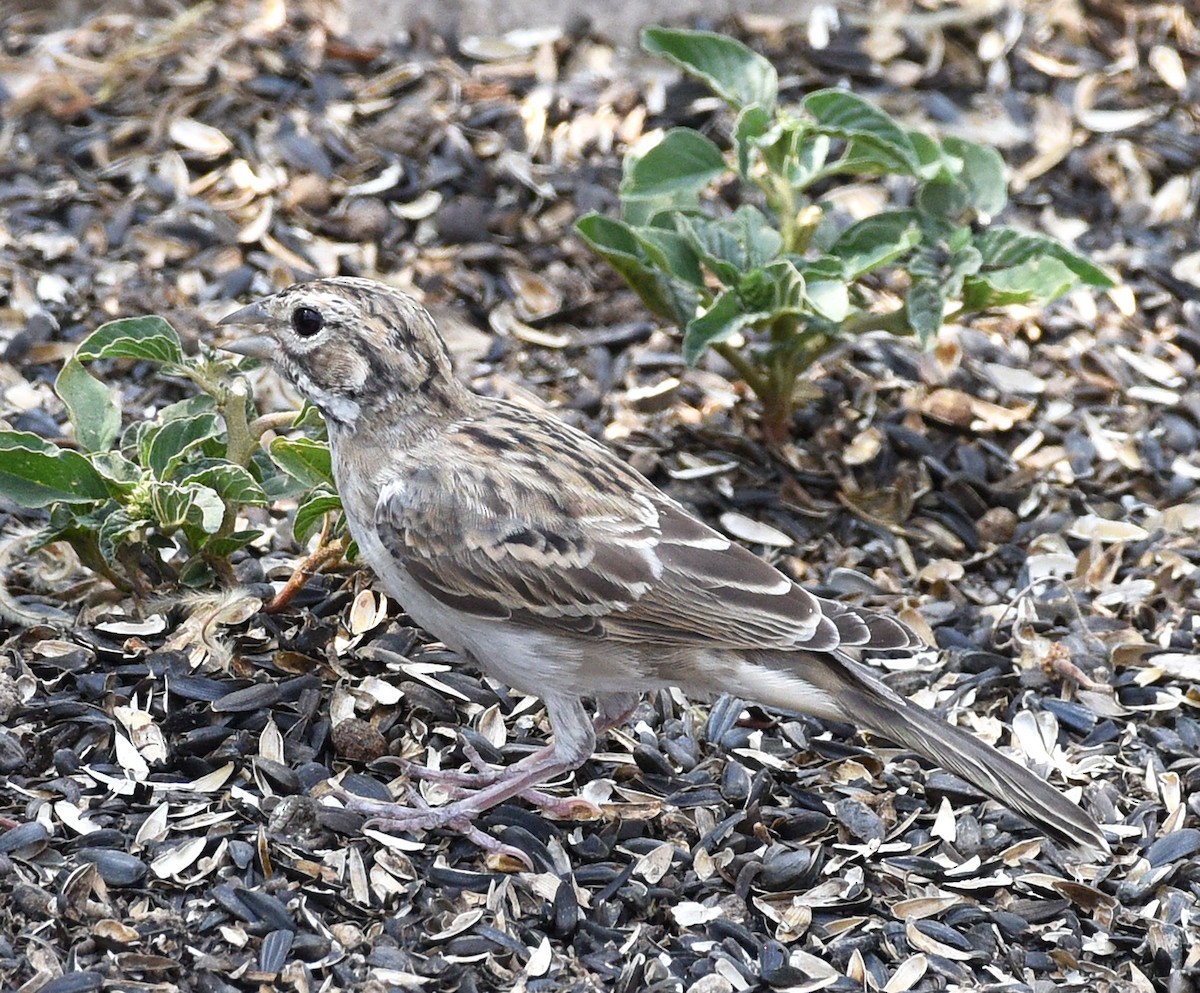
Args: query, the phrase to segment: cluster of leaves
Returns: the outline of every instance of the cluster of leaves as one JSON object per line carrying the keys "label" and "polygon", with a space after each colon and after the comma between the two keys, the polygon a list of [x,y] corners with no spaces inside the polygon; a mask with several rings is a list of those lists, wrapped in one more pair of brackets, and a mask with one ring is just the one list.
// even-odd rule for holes
{"label": "cluster of leaves", "polygon": [[[1098,266],[1049,237],[986,223],[1007,205],[1003,160],[993,149],[954,137],[938,139],[904,127],[865,99],[845,90],[823,89],[808,94],[793,108],[778,105],[778,75],[770,62],[737,41],[718,34],[650,28],[643,33],[642,44],[708,85],[735,112],[729,155],[705,135],[688,128],[673,128],[643,154],[632,150],[624,160],[620,220],[592,212],[578,221],[579,234],[620,273],[652,312],[682,327],[684,359],[694,363],[710,345],[726,357],[762,401],[768,436],[781,441],[789,430],[796,377],[841,339],[875,330],[916,335],[924,345],[934,338],[951,303],[960,314],[1015,303],[1044,303],[1082,284],[1105,288],[1113,283]],[[851,223],[836,212],[828,193],[837,180],[902,177],[886,187],[898,205]],[[903,293],[903,304],[890,312],[874,313],[863,280],[888,277]],[[741,205],[734,212],[701,195],[716,182],[732,179],[737,188],[724,191]]]}
{"label": "cluster of leaves", "polygon": [[[140,589],[143,577],[191,586],[204,585],[217,576],[228,578],[230,556],[260,536],[260,531],[237,528],[238,510],[288,496],[300,499],[294,531],[301,544],[340,512],[327,444],[317,436],[276,437],[265,450],[259,440],[269,428],[323,426],[315,412],[257,418],[249,387],[234,363],[203,349],[199,356],[185,356],[177,333],[163,318],[151,316],[107,322],[81,343],[61,371],[54,385],[73,423],[76,448],[60,446],[28,432],[0,431],[0,493],[23,507],[49,509],[49,521],[34,541],[35,548],[57,541],[69,542],[83,563],[122,589]],[[133,419],[123,431],[121,410],[114,392],[84,367],[98,360],[128,360],[153,363],[165,375],[191,380],[203,392],[160,409],[153,419]]]}

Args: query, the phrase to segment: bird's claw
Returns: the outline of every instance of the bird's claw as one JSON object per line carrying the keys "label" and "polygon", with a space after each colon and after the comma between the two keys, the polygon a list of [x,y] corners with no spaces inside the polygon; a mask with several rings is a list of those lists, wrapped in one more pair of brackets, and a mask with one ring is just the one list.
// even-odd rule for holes
{"label": "bird's claw", "polygon": [[488,855],[498,855],[514,860],[530,872],[536,868],[529,856],[519,849],[495,839],[474,825],[471,820],[482,812],[461,801],[444,807],[430,807],[415,791],[411,792],[415,806],[379,801],[353,794],[341,787],[334,787],[330,792],[341,799],[349,810],[368,815],[363,827],[382,831],[389,834],[414,831],[447,828],[460,834]]}
{"label": "bird's claw", "polygon": [[[401,762],[400,769],[411,778],[434,783],[443,788],[452,799],[465,801],[476,791],[498,782],[505,776],[506,770],[491,768],[468,740],[461,739],[460,744],[464,754],[477,771],[471,772],[446,769],[431,769],[410,761]],[[602,815],[601,810],[593,803],[579,796],[559,798],[534,788],[529,788],[518,793],[521,797],[539,809],[557,818],[568,820],[598,820]]]}

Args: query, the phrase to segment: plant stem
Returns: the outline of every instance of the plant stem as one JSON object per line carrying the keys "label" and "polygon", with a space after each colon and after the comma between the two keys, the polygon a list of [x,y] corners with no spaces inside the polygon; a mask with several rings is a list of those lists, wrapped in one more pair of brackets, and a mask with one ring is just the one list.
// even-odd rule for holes
{"label": "plant stem", "polygon": [[880,330],[901,336],[914,334],[903,306],[882,314],[867,312],[856,315],[843,322],[839,330],[840,337],[847,338]]}
{"label": "plant stem", "polygon": [[761,399],[769,388],[769,379],[754,367],[750,361],[736,349],[727,343],[716,343],[711,347],[729,363],[755,394]]}
{"label": "plant stem", "polygon": [[327,564],[338,561],[344,554],[348,543],[346,537],[339,537],[326,544],[323,539],[318,546],[297,568],[277,595],[263,609],[265,613],[274,613],[286,608],[309,579]]}
{"label": "plant stem", "polygon": [[775,345],[786,347],[790,343],[797,340],[799,325],[799,318],[793,314],[786,314],[775,318],[771,323],[769,331],[771,340]]}
{"label": "plant stem", "polygon": [[251,432],[246,413],[247,397],[244,381],[236,380],[217,402],[226,425],[227,437],[227,456],[230,461],[244,467],[248,464],[257,446],[260,435],[255,435]]}
{"label": "plant stem", "polygon": [[249,423],[248,428],[249,432],[256,440],[261,438],[266,432],[283,427],[290,427],[295,421],[298,413],[294,411],[280,411],[261,415]]}
{"label": "plant stem", "polygon": [[[793,397],[796,378],[843,339],[879,330],[898,335],[913,334],[904,307],[882,314],[868,312],[856,315],[843,323],[837,336],[814,333],[802,336],[798,333],[796,321],[781,319],[772,325],[769,336],[780,350],[764,369],[755,366],[751,360],[728,343],[717,343],[712,346],[734,369],[762,404],[764,433],[768,442],[775,445],[781,444],[787,439],[793,408]],[[798,347],[786,348],[792,340]]]}
{"label": "plant stem", "polygon": [[833,349],[840,339],[824,334],[812,334],[804,341],[804,346],[797,355],[793,356],[793,363],[796,370],[796,375],[808,370],[817,360]]}
{"label": "plant stem", "polygon": [[265,428],[255,433],[251,428],[247,418],[248,387],[244,379],[235,378],[231,381],[213,371],[221,368],[212,364],[186,363],[181,365],[164,367],[170,371],[188,378],[204,392],[213,397],[226,426],[228,460],[242,467],[247,466],[258,445],[258,441]]}
{"label": "plant stem", "polygon": [[795,190],[786,177],[772,173],[772,186],[777,199],[779,220],[784,253],[798,252],[802,250],[800,232],[797,222],[797,208]]}
{"label": "plant stem", "polygon": [[123,593],[133,592],[134,587],[127,579],[116,572],[107,562],[100,551],[98,539],[94,533],[78,532],[77,537],[66,539],[75,551],[82,564],[92,571],[104,577],[114,588]]}

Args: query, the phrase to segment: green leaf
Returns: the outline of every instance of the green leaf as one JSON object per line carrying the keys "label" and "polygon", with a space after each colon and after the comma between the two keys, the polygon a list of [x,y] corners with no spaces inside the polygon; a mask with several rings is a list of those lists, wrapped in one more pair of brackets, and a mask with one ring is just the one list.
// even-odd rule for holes
{"label": "green leaf", "polygon": [[289,438],[277,437],[270,443],[270,454],[277,464],[289,474],[307,486],[334,485],[330,449],[326,444],[306,438]]}
{"label": "green leaf", "polygon": [[808,126],[798,122],[797,127],[787,133],[787,141],[791,147],[791,153],[785,157],[777,171],[782,172],[797,190],[805,189],[821,176],[827,165],[832,144],[830,136],[813,132]]}
{"label": "green leaf", "polygon": [[155,431],[142,437],[142,461],[158,480],[170,480],[181,464],[188,460],[192,453],[206,442],[216,438],[221,433],[221,421],[214,412],[206,412],[195,415],[176,417],[167,421]]}
{"label": "green leaf", "polygon": [[215,491],[228,506],[264,505],[268,502],[266,493],[250,472],[241,466],[221,460],[206,460],[187,467],[177,481],[182,485],[197,483]]}
{"label": "green leaf", "polygon": [[752,318],[742,310],[737,291],[731,289],[721,293],[707,311],[694,319],[686,326],[683,342],[683,358],[690,365],[694,364],[710,345],[725,341],[742,330]]}
{"label": "green leaf", "polygon": [[910,210],[884,211],[849,226],[829,247],[829,254],[842,260],[846,280],[854,281],[867,273],[898,260],[921,243],[921,233],[916,211]]}
{"label": "green leaf", "polygon": [[754,269],[743,274],[737,282],[736,289],[740,304],[744,309],[754,311],[769,308],[774,301],[774,288],[770,276],[762,269]]}
{"label": "green leaf", "polygon": [[74,355],[81,361],[106,358],[124,358],[178,364],[183,358],[181,343],[177,333],[167,321],[157,316],[118,319],[105,323],[82,342]]}
{"label": "green leaf", "polygon": [[[969,209],[988,218],[999,213],[1007,204],[1007,189],[1003,160],[994,149],[958,138],[948,137],[936,148],[936,156],[927,162],[932,154],[924,143],[929,140],[922,137],[918,145],[918,153],[925,164],[924,169],[929,178],[918,194],[918,203],[923,210],[953,220],[961,218]],[[910,131],[910,138],[917,139],[918,133]]]}
{"label": "green leaf", "polygon": [[0,431],[0,493],[21,506],[37,508],[58,502],[80,504],[103,501],[109,494],[103,478],[83,455],[74,451],[61,449],[36,435],[24,432]]}
{"label": "green leaf", "polygon": [[167,533],[186,526],[208,535],[215,534],[220,528],[225,514],[225,506],[217,493],[208,487],[193,483],[183,485],[172,482],[155,482],[150,486],[149,496],[155,519],[161,530]]}
{"label": "green leaf", "polygon": [[748,204],[740,206],[735,212],[732,221],[728,222],[736,234],[737,241],[745,260],[745,268],[765,265],[776,259],[782,250],[783,242],[781,234],[764,213],[754,206]]}
{"label": "green leaf", "polygon": [[807,258],[794,254],[784,256],[785,260],[790,262],[807,279],[844,281],[845,269],[843,259],[830,255],[823,255],[816,258]]}
{"label": "green leaf", "polygon": [[647,253],[647,248],[630,225],[594,212],[586,215],[577,222],[576,229],[580,236],[617,271],[653,313],[682,327],[695,315],[700,297],[695,287],[682,280],[673,279],[657,269]]}
{"label": "green leaf", "polygon": [[634,223],[644,223],[658,210],[668,207],[682,207],[694,204],[700,191],[728,170],[721,150],[710,140],[696,131],[685,128],[676,128],[667,132],[662,140],[639,158],[626,157],[620,191],[625,219]]}
{"label": "green leaf", "polygon": [[143,478],[143,471],[138,465],[117,451],[112,450],[92,453],[89,458],[92,465],[106,481],[110,494],[118,498],[122,495],[131,492]]}
{"label": "green leaf", "polygon": [[925,280],[937,282],[942,278],[945,265],[948,259],[944,246],[938,243],[920,245],[909,259],[905,267],[911,277],[915,280]]}
{"label": "green leaf", "polygon": [[641,227],[634,230],[634,236],[640,244],[649,262],[669,276],[677,278],[698,288],[703,288],[705,283],[698,256],[689,242],[678,231],[657,227]]}
{"label": "green leaf", "polygon": [[315,434],[322,438],[327,437],[327,428],[324,418],[319,409],[306,399],[300,409],[291,425],[291,429],[313,428]]}
{"label": "green leaf", "polygon": [[778,89],[777,71],[769,61],[736,40],[720,34],[698,31],[674,30],[652,27],[642,31],[641,45],[648,52],[663,56],[690,74],[702,80],[718,95],[738,109],[757,104],[769,109],[774,106]]}
{"label": "green leaf", "polygon": [[946,137],[941,142],[943,149],[961,162],[961,172],[958,179],[966,187],[968,203],[979,213],[991,217],[1003,210],[1007,203],[1007,186],[1003,159],[995,149],[955,137]]}
{"label": "green leaf", "polygon": [[[961,251],[969,246],[973,247],[973,231],[969,225],[961,225],[953,230],[947,239],[947,247],[953,254]],[[976,253],[979,254],[981,265],[982,263],[982,254],[975,249]]]}
{"label": "green leaf", "polygon": [[[103,518],[95,517],[95,526],[91,526],[89,519],[93,514],[79,512],[79,508],[58,502],[49,508],[49,521],[42,529],[38,531],[27,547],[28,552],[32,553],[58,541],[65,541],[73,544],[83,532],[83,526],[93,532]],[[88,522],[81,527],[80,521]],[[109,504],[110,509],[116,504]]]}
{"label": "green leaf", "polygon": [[794,263],[788,257],[774,261],[764,269],[771,281],[774,289],[774,298],[770,307],[756,312],[747,312],[747,323],[756,324],[786,314],[801,314],[806,313],[807,296],[805,278]]}
{"label": "green leaf", "polygon": [[[820,175],[827,162],[832,143],[828,135],[820,133],[808,118],[787,115],[778,118],[765,133],[751,140],[750,144],[757,148],[768,173],[773,177],[779,177],[791,184],[795,192],[803,191]],[[757,181],[771,197],[773,184],[758,177]]]}
{"label": "green leaf", "polygon": [[981,252],[985,266],[998,268],[1016,265],[1038,257],[1052,257],[1063,263],[1085,284],[1102,288],[1110,288],[1116,284],[1104,271],[1084,257],[1053,238],[1004,226],[990,226],[983,231],[975,238],[975,245]]}
{"label": "green leaf", "polygon": [[814,260],[798,263],[798,269],[804,281],[805,297],[811,309],[820,317],[828,321],[839,324],[847,318],[851,310],[849,292],[842,261],[833,256],[824,256]]}
{"label": "green leaf", "polygon": [[247,467],[266,493],[269,503],[284,499],[296,498],[307,489],[291,475],[281,469],[266,450],[260,447],[255,450]]}
{"label": "green leaf", "polygon": [[923,179],[932,179],[942,173],[950,175],[950,165],[947,161],[947,157],[940,143],[922,132],[908,129],[907,134],[917,156],[920,166],[917,174]]}
{"label": "green leaf", "polygon": [[855,138],[848,140],[840,156],[811,176],[808,182],[837,175],[847,175],[852,176],[915,175],[917,170],[885,146],[870,139]]}
{"label": "green leaf", "polygon": [[293,532],[296,542],[302,546],[306,545],[322,524],[327,513],[339,513],[343,510],[341,499],[331,487],[318,486],[309,491],[300,501],[293,518]]}
{"label": "green leaf", "polygon": [[205,392],[167,405],[157,411],[156,420],[163,423],[176,419],[193,417],[208,412],[216,412],[216,399]]}
{"label": "green leaf", "polygon": [[676,219],[680,229],[704,263],[727,286],[736,285],[743,274],[750,270],[764,266],[777,258],[782,248],[782,237],[762,212],[750,205],[742,205],[730,219],[718,220],[681,215]]}
{"label": "green leaf", "polygon": [[982,257],[979,251],[973,245],[969,244],[952,253],[942,280],[943,292],[950,298],[960,295],[965,278],[969,277],[980,271],[982,264]]}
{"label": "green leaf", "polygon": [[76,357],[71,357],[64,365],[55,382],[55,390],[65,405],[79,444],[88,452],[102,451],[110,448],[120,432],[120,411],[109,388],[88,373]]}
{"label": "green leaf", "polygon": [[[940,294],[946,299],[957,297],[961,292],[964,279],[979,271],[982,263],[981,256],[977,249],[971,244],[964,245],[951,252],[943,242],[920,245],[908,260],[906,267],[914,282],[926,282],[936,285]],[[960,240],[954,236],[955,243]]]}
{"label": "green leaf", "polygon": [[248,545],[263,535],[263,531],[254,529],[238,531],[226,536],[214,537],[203,545],[204,550],[210,555],[222,558],[227,558],[235,552]]}
{"label": "green leaf", "polygon": [[892,172],[917,176],[921,165],[917,152],[909,135],[891,117],[868,101],[850,92],[836,89],[824,89],[808,94],[802,102],[803,108],[812,116],[819,132],[846,139],[848,146],[843,159],[854,164],[854,172]]}
{"label": "green leaf", "polygon": [[918,193],[917,202],[921,210],[927,213],[955,220],[961,217],[969,205],[969,191],[965,185],[952,179],[939,178],[923,185]]}
{"label": "green leaf", "polygon": [[772,116],[763,106],[753,105],[744,108],[737,117],[733,132],[733,136],[737,153],[738,170],[744,180],[749,178],[753,152],[760,142],[765,140],[772,126]]}
{"label": "green leaf", "polygon": [[125,428],[121,434],[118,446],[121,452],[136,453],[140,459],[140,454],[144,449],[144,443],[148,436],[158,429],[158,425],[149,420],[133,420]]}
{"label": "green leaf", "polygon": [[[181,586],[194,589],[201,589],[214,583],[217,577],[213,568],[204,558],[194,557],[183,566],[178,575],[178,581]],[[208,545],[207,550],[211,552],[212,548]],[[234,546],[233,550],[241,546]]]}
{"label": "green leaf", "polygon": [[1075,273],[1059,259],[1047,256],[1033,259],[1009,268],[978,273],[964,281],[963,294],[964,308],[974,310],[1019,303],[1046,302],[1068,292],[1077,285],[1078,279]]}
{"label": "green leaf", "polygon": [[98,543],[101,554],[108,563],[114,565],[118,564],[118,546],[140,537],[149,522],[131,517],[127,510],[113,506],[112,510],[104,516],[98,527]]}
{"label": "green leaf", "polygon": [[736,232],[730,229],[728,221],[718,221],[702,216],[689,216],[681,214],[675,217],[680,233],[699,257],[705,266],[726,287],[736,285],[742,273],[744,257],[738,246]]}
{"label": "green leaf", "polygon": [[909,290],[905,302],[906,316],[909,324],[916,333],[922,346],[926,347],[936,336],[942,324],[945,303],[945,299],[939,286],[935,282],[922,280],[914,283]]}
{"label": "green leaf", "polygon": [[851,309],[848,286],[840,281],[806,281],[806,296],[812,310],[825,320],[840,324],[849,316]]}

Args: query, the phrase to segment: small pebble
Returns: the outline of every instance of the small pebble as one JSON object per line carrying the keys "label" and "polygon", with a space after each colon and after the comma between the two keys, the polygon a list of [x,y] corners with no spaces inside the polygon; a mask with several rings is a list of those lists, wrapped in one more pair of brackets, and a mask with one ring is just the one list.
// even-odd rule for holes
{"label": "small pebble", "polygon": [[358,718],[349,718],[334,725],[331,731],[334,748],[339,755],[351,761],[366,763],[373,761],[386,753],[387,747],[386,739],[379,729],[369,722]]}

